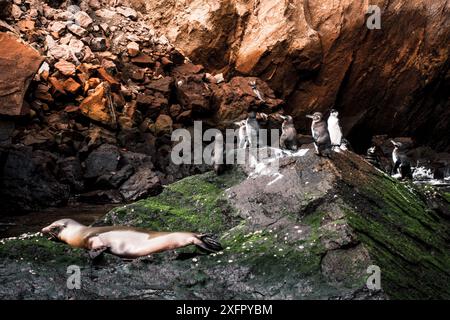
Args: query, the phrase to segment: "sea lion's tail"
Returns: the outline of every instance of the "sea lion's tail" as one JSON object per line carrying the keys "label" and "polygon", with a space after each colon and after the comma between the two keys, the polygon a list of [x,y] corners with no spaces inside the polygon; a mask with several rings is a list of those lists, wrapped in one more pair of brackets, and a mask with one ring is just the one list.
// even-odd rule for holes
{"label": "sea lion's tail", "polygon": [[223,248],[219,242],[217,241],[215,236],[211,234],[201,234],[197,236],[197,238],[202,241],[196,244],[196,245],[202,249],[203,249],[209,252],[217,252],[223,250]]}

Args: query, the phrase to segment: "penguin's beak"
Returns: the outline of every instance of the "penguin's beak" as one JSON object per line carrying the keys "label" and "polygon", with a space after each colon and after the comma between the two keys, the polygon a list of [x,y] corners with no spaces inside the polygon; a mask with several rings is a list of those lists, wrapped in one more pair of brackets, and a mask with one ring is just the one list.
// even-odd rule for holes
{"label": "penguin's beak", "polygon": [[311,115],[306,115],[307,118],[313,119],[313,116]]}

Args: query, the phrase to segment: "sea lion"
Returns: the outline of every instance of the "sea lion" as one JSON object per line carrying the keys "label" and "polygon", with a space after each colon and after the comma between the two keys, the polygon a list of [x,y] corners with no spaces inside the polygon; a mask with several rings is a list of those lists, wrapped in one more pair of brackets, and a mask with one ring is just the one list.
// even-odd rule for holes
{"label": "sea lion", "polygon": [[110,253],[123,258],[132,259],[163,251],[175,249],[191,245],[195,245],[209,252],[216,252],[222,250],[222,246],[211,235],[188,232],[164,232],[150,231],[145,229],[123,226],[88,227],[77,222],[71,219],[62,219],[54,222],[41,230],[42,234],[50,236],[52,240],[58,240],[76,248],[83,248],[89,250],[90,257],[94,258],[104,252]]}

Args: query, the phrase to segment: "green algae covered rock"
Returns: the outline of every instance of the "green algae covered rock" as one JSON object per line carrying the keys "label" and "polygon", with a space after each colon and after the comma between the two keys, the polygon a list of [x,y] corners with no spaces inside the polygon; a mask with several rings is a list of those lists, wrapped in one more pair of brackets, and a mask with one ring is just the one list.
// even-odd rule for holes
{"label": "green algae covered rock", "polygon": [[[190,231],[215,233],[225,249],[217,254],[205,255],[193,247],[157,254],[130,262],[108,255],[99,265],[92,267],[83,251],[33,235],[25,239],[4,240],[0,247],[1,298],[43,298],[208,299],[409,299],[450,298],[450,221],[448,195],[442,194],[429,187],[424,188],[396,180],[377,170],[353,153],[334,153],[330,159],[317,157],[311,150],[303,156],[291,156],[280,159],[278,172],[261,172],[237,167],[218,177],[212,172],[189,177],[167,186],[160,195],[113,209],[97,224],[123,224],[164,231]],[[67,265],[79,265],[82,274],[81,289],[72,291],[66,287]],[[374,266],[378,266],[381,273],[381,289],[368,289],[366,284]],[[12,272],[11,268],[22,271]]]}

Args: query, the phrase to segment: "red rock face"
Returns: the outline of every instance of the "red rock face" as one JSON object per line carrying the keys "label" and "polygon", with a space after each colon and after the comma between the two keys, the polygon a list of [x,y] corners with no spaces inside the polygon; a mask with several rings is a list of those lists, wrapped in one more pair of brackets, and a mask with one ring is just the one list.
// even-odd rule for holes
{"label": "red rock face", "polygon": [[16,116],[25,114],[29,111],[27,107],[23,105],[23,98],[30,82],[37,71],[40,65],[43,61],[43,57],[36,51],[27,45],[20,43],[15,37],[5,33],[0,33],[0,115]]}
{"label": "red rock face", "polygon": [[341,1],[306,0],[282,1],[261,0],[255,1],[219,1],[195,0],[186,5],[164,1],[143,1],[146,5],[148,15],[167,37],[196,63],[201,63],[211,71],[228,71],[227,77],[234,74],[257,76],[268,83],[278,96],[287,100],[287,111],[292,114],[300,131],[307,131],[309,124],[304,115],[314,110],[326,113],[332,106],[340,111],[345,134],[358,145],[365,145],[373,134],[412,135],[421,143],[427,143],[441,150],[450,150],[449,68],[450,6],[446,0],[379,0],[371,2],[381,8],[381,30],[369,30],[366,25],[368,5],[366,1],[345,0]]}

